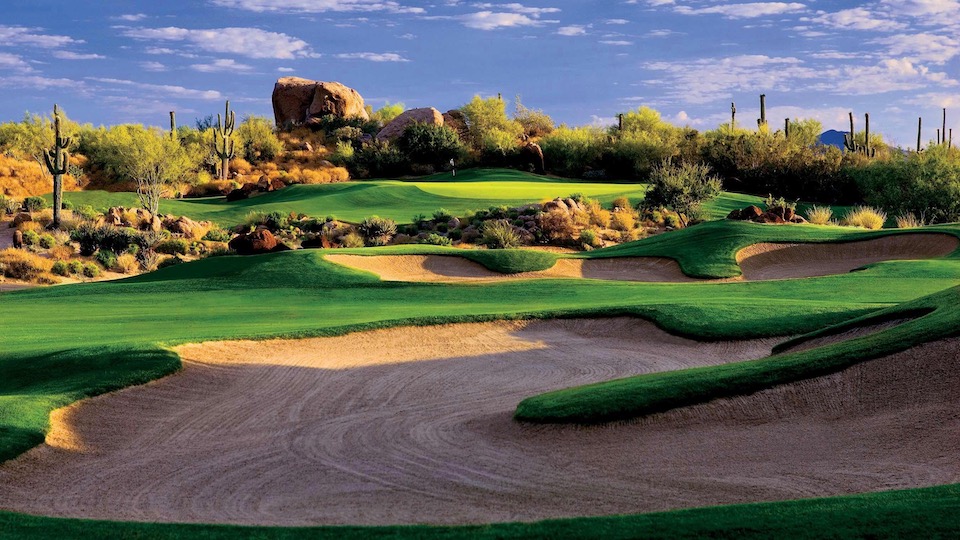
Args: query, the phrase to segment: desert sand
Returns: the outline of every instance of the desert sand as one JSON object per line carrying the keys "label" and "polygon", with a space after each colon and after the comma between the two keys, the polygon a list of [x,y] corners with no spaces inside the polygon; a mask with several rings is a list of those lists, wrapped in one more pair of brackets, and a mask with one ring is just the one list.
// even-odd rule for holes
{"label": "desert sand", "polygon": [[159,381],[87,400],[54,412],[47,442],[0,467],[0,509],[49,515],[128,520],[290,525],[325,524],[471,523],[640,512],[716,504],[787,499],[957,482],[960,466],[954,454],[959,441],[960,339],[931,343],[888,358],[864,363],[838,374],[628,422],[591,427],[530,425],[511,420],[517,402],[540,392],[629,375],[763,357],[777,340],[703,343],[672,336],[641,320],[615,319],[483,323],[381,330],[322,339],[220,342],[179,347],[185,369]]}

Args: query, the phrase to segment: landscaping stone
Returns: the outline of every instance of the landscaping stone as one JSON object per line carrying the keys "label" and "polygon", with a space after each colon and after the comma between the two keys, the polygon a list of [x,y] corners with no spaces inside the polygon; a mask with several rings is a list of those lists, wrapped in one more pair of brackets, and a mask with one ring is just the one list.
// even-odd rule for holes
{"label": "landscaping stone", "polygon": [[[248,255],[268,253],[277,249],[278,242],[274,235],[266,228],[260,228],[247,234],[242,234],[230,240],[228,246],[241,255]],[[285,246],[286,249],[290,249]]]}
{"label": "landscaping stone", "polygon": [[444,116],[435,108],[429,107],[425,108],[410,109],[402,113],[384,126],[378,133],[376,138],[383,140],[393,140],[401,136],[406,128],[415,124],[426,124],[434,126],[444,126]]}
{"label": "landscaping stone", "polygon": [[10,226],[11,228],[18,227],[20,224],[33,221],[31,214],[27,212],[20,212],[15,216],[11,222]]}

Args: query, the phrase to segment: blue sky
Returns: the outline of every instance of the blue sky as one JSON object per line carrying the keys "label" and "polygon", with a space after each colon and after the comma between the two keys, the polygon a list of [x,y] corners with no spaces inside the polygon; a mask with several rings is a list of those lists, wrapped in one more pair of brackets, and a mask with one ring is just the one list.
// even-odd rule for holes
{"label": "blue sky", "polygon": [[181,123],[221,110],[223,99],[230,98],[240,114],[271,115],[270,94],[276,78],[288,75],[341,82],[357,89],[375,108],[387,101],[447,110],[464,104],[474,95],[522,95],[525,104],[551,114],[556,121],[579,125],[610,122],[616,113],[649,104],[675,123],[708,130],[729,118],[729,102],[736,101],[741,122],[755,126],[760,92],[766,93],[770,121],[779,126],[785,117],[817,117],[829,128],[844,129],[847,111],[871,113],[871,128],[904,145],[915,145],[917,116],[924,116],[924,139],[932,139],[943,107],[954,109],[947,126],[960,128],[960,38],[960,0],[915,0],[759,2],[718,2],[711,0],[541,0],[518,3],[392,0],[244,0],[74,1],[34,0],[4,6],[0,29],[0,120],[20,119],[25,111],[47,112],[56,101],[76,120],[98,124],[129,122],[165,125],[168,110],[177,110]]}

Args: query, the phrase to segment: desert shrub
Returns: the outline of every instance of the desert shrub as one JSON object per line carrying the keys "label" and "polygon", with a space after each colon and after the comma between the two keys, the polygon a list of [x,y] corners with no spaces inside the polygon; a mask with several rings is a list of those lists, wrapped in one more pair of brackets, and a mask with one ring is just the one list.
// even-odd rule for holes
{"label": "desert shrub", "polygon": [[844,216],[843,221],[845,225],[864,228],[874,230],[882,228],[885,222],[887,217],[884,212],[871,207],[863,206],[855,206]]}
{"label": "desert shrub", "polygon": [[406,128],[396,142],[397,146],[413,163],[428,164],[439,166],[447,163],[452,159],[459,160],[465,150],[456,131],[446,126],[438,126],[421,123],[415,123]]}
{"label": "desert shrub", "polygon": [[372,216],[363,220],[357,227],[357,231],[364,240],[364,243],[369,246],[386,246],[397,232],[396,224],[393,220],[376,216]]}
{"label": "desert shrub", "polygon": [[357,248],[364,247],[365,243],[363,237],[355,231],[352,231],[341,237],[340,244],[345,248]]}
{"label": "desert shrub", "polygon": [[38,196],[32,196],[24,199],[23,204],[24,209],[29,212],[38,212],[48,207],[46,200],[42,197]]}
{"label": "desert shrub", "polygon": [[610,139],[601,129],[594,127],[584,127],[572,128],[561,126],[542,139],[539,143],[543,151],[547,167],[551,170],[564,176],[577,177],[582,175],[587,169],[601,166],[601,161]]}
{"label": "desert shrub", "polygon": [[896,219],[897,228],[916,228],[924,226],[924,220],[911,213],[898,215],[895,219]]}
{"label": "desert shrub", "polygon": [[68,270],[72,274],[77,274],[82,272],[84,263],[79,260],[72,260],[67,263]]}
{"label": "desert shrub", "polygon": [[144,242],[144,235],[135,229],[128,227],[117,228],[115,227],[105,227],[102,236],[99,247],[116,253],[120,253],[124,252],[132,245],[139,245]]}
{"label": "desert shrub", "polygon": [[89,263],[84,264],[82,270],[82,276],[93,279],[99,277],[101,271],[99,267],[95,264],[91,262],[87,262]]}
{"label": "desert shrub", "polygon": [[184,261],[174,255],[173,257],[169,257],[162,260],[156,265],[156,269],[161,269],[182,264]]}
{"label": "desert shrub", "polygon": [[23,232],[23,241],[24,245],[29,246],[35,246],[39,244],[40,240],[40,235],[34,230],[28,230]]}
{"label": "desert shrub", "polygon": [[680,214],[682,226],[686,226],[688,221],[683,218],[684,213],[688,215],[699,209],[702,203],[717,196],[721,191],[722,187],[720,179],[712,174],[710,168],[703,164],[682,163],[676,166],[665,160],[661,165],[656,167],[651,175],[651,187],[646,196],[645,203],[653,207],[662,206],[672,209]]}
{"label": "desert shrub", "polygon": [[809,223],[820,225],[825,225],[829,224],[833,216],[833,212],[831,208],[827,206],[820,206],[814,205],[806,211],[806,216]]}
{"label": "desert shrub", "polygon": [[345,126],[335,130],[331,133],[332,137],[341,141],[355,141],[361,139],[363,132],[360,128],[352,126]]}
{"label": "desert shrub", "polygon": [[106,249],[102,249],[97,252],[95,259],[103,268],[108,269],[112,268],[116,265],[117,259],[117,255],[112,251]]}
{"label": "desert shrub", "polygon": [[227,242],[231,239],[232,235],[227,231],[223,229],[219,228],[212,228],[204,235],[202,239],[204,240],[216,242]]}
{"label": "desert shrub", "polygon": [[53,262],[30,252],[17,249],[9,248],[0,251],[0,265],[4,276],[14,279],[32,282],[37,282],[52,269]]}
{"label": "desert shrub", "polygon": [[157,253],[171,255],[184,255],[188,253],[190,248],[190,244],[187,240],[179,238],[172,238],[158,243],[154,248]]}
{"label": "desert shrub", "polygon": [[418,241],[418,243],[425,244],[441,246],[451,246],[453,241],[449,238],[435,233],[430,233],[424,238]]}
{"label": "desert shrub", "polygon": [[38,242],[39,246],[44,249],[50,249],[56,245],[55,238],[50,234],[44,234],[39,237]]}
{"label": "desert shrub", "polygon": [[631,210],[631,205],[629,199],[625,197],[616,197],[612,202],[612,208],[615,212],[617,209],[624,210]]}
{"label": "desert shrub", "polygon": [[66,261],[74,255],[74,248],[69,245],[59,244],[51,248],[50,251],[51,258],[55,260],[61,260]]}
{"label": "desert shrub", "polygon": [[125,253],[116,257],[116,259],[112,268],[120,273],[127,274],[133,273],[139,266],[137,257],[129,253]]}
{"label": "desert shrub", "polygon": [[590,229],[586,229],[580,232],[580,241],[584,246],[588,246],[594,248],[602,246],[602,241],[599,236],[594,230]]}
{"label": "desert shrub", "polygon": [[247,116],[236,129],[237,154],[250,163],[258,163],[273,160],[283,152],[283,144],[277,137],[274,130],[274,122],[266,117],[256,116]]}
{"label": "desert shrub", "polygon": [[481,228],[481,234],[480,243],[492,249],[505,249],[519,247],[521,244],[521,237],[508,220],[492,220],[484,222]]}
{"label": "desert shrub", "polygon": [[96,219],[100,214],[92,206],[88,205],[82,205],[84,206],[74,207],[73,212],[74,216],[81,218],[85,220],[90,221]]}
{"label": "desert shrub", "polygon": [[160,259],[159,255],[153,250],[146,250],[140,252],[138,256],[139,262],[142,270],[148,272],[156,270]]}
{"label": "desert shrub", "polygon": [[384,106],[370,114],[370,119],[382,127],[404,112],[406,106],[402,103],[389,104],[389,102],[385,102]]}
{"label": "desert shrub", "polygon": [[577,229],[569,213],[565,211],[555,209],[548,212],[540,213],[538,220],[538,225],[544,237],[551,241],[559,241],[564,242],[572,240],[577,233]]}
{"label": "desert shrub", "polygon": [[589,217],[589,224],[603,228],[609,227],[611,216],[611,212],[603,208],[599,202],[594,200],[592,200],[587,202],[587,207],[586,211]]}
{"label": "desert shrub", "polygon": [[611,229],[619,231],[632,231],[636,226],[636,220],[634,214],[629,211],[620,211],[618,212],[613,212],[611,216],[610,225]]}
{"label": "desert shrub", "polygon": [[51,268],[51,272],[55,275],[61,276],[65,276],[69,275],[70,271],[67,262],[61,260],[57,260],[53,262]]}
{"label": "desert shrub", "polygon": [[539,109],[531,109],[526,107],[522,104],[520,95],[517,95],[515,101],[515,109],[514,118],[521,126],[524,134],[530,137],[538,138],[548,134],[554,130],[554,123],[552,118]]}
{"label": "desert shrub", "polygon": [[[433,221],[437,223],[446,223],[450,221],[453,217],[452,213],[442,207],[433,213],[432,216]],[[425,221],[424,219],[420,221]]]}
{"label": "desert shrub", "polygon": [[505,152],[515,147],[523,130],[520,123],[508,117],[506,113],[506,105],[503,99],[493,97],[485,99],[475,95],[472,100],[461,108],[469,135],[470,143],[477,152],[488,153],[492,148],[499,152]]}
{"label": "desert shrub", "polygon": [[680,217],[677,213],[669,213],[664,215],[663,223],[666,227],[675,228],[673,229],[679,228],[683,225],[682,221]]}
{"label": "desert shrub", "polygon": [[334,152],[330,156],[330,161],[335,164],[340,165],[345,165],[349,164],[353,161],[355,154],[355,149],[353,144],[349,141],[337,141]]}
{"label": "desert shrub", "polygon": [[351,165],[351,169],[358,177],[393,177],[400,176],[406,173],[409,167],[409,160],[398,148],[387,141],[377,141],[369,144],[365,144],[355,152]]}
{"label": "desert shrub", "polygon": [[13,214],[22,207],[22,202],[17,199],[0,194],[0,216],[5,215]]}

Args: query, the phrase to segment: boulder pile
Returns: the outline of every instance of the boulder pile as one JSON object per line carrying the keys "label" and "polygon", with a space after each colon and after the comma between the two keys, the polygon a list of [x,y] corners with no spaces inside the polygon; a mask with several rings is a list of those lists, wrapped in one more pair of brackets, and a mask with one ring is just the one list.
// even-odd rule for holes
{"label": "boulder pile", "polygon": [[280,127],[303,124],[311,124],[328,115],[344,118],[356,117],[365,120],[369,119],[362,96],[355,90],[337,82],[316,81],[297,77],[282,77],[276,83],[273,91],[272,100],[276,125]]}
{"label": "boulder pile", "polygon": [[429,106],[428,108],[422,108],[412,109],[405,111],[388,123],[377,134],[377,139],[386,140],[393,140],[401,136],[407,127],[414,124],[426,124],[439,127],[444,125],[444,115],[438,110]]}
{"label": "boulder pile", "polygon": [[752,205],[745,208],[733,211],[728,214],[727,219],[745,221],[750,221],[758,223],[780,224],[787,223],[807,223],[806,219],[796,214],[794,209],[789,207],[772,207],[764,211],[756,206]]}

